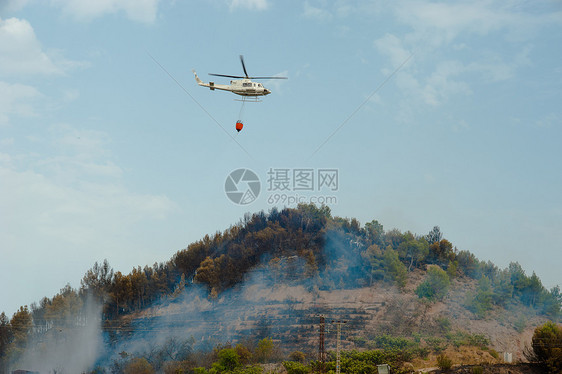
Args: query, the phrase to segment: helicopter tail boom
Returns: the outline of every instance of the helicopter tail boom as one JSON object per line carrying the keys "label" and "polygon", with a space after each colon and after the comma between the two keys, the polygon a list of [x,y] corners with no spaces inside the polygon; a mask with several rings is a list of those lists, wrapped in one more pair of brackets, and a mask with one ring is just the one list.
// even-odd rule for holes
{"label": "helicopter tail boom", "polygon": [[215,90],[215,89],[227,91],[232,91],[229,85],[216,84],[213,82],[206,83],[201,80],[198,76],[194,69],[193,71],[197,84],[204,87],[208,87],[211,90]]}

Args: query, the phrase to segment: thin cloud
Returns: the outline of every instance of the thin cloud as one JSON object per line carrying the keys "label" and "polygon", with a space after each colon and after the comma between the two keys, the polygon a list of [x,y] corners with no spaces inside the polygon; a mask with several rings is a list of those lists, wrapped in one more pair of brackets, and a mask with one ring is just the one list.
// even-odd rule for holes
{"label": "thin cloud", "polygon": [[[475,81],[490,83],[508,80],[516,76],[519,69],[532,64],[530,52],[533,48],[530,42],[538,29],[548,24],[562,24],[561,13],[537,9],[525,9],[524,4],[514,1],[503,3],[485,1],[467,2],[439,2],[412,1],[392,6],[387,11],[398,20],[409,28],[402,34],[387,34],[374,40],[374,47],[389,59],[389,65],[394,66],[409,53],[416,54],[416,63],[410,66],[397,77],[397,84],[411,100],[419,100],[426,105],[439,106],[455,96],[468,95],[472,93],[471,85]],[[485,43],[491,38],[502,41],[513,50],[511,59],[498,54],[494,47]],[[392,68],[386,67],[384,72]]]}
{"label": "thin cloud", "polygon": [[323,8],[319,7],[312,6],[307,0],[304,4],[304,9],[303,13],[306,18],[309,18],[324,21],[330,21],[333,17],[331,13],[327,10]]}
{"label": "thin cloud", "polygon": [[3,0],[1,1],[0,2],[0,12],[14,12],[19,10],[25,7],[25,5],[30,1],[28,0]]}
{"label": "thin cloud", "polygon": [[404,46],[402,41],[396,36],[392,34],[387,33],[382,37],[378,39],[374,42],[375,47],[383,54],[387,55],[391,60],[392,65],[398,65],[408,57],[411,53]]}
{"label": "thin cloud", "polygon": [[160,0],[105,0],[101,1],[81,0],[51,0],[52,5],[61,8],[64,13],[77,19],[89,21],[96,18],[109,14],[124,12],[128,18],[134,21],[146,23],[153,23],[156,19],[158,7]]}
{"label": "thin cloud", "polygon": [[266,0],[230,0],[230,10],[233,10],[239,8],[259,11],[266,10],[269,6],[268,1]]}
{"label": "thin cloud", "polygon": [[501,30],[506,39],[519,41],[532,38],[536,29],[547,24],[562,24],[562,12],[558,11],[534,9],[524,9],[524,3],[515,1],[507,2],[474,1],[458,2],[434,2],[412,1],[395,6],[394,12],[399,21],[412,27],[414,31],[408,35],[412,42],[417,41],[437,47],[451,42],[460,36],[472,35],[485,36]]}
{"label": "thin cloud", "polygon": [[[104,257],[113,251],[134,247],[137,252],[142,246],[139,236],[155,223],[168,218],[178,210],[177,205],[165,195],[134,191],[123,182],[123,169],[115,162],[109,149],[110,140],[107,133],[65,125],[54,127],[44,136],[34,141],[36,148],[53,149],[54,155],[47,157],[32,153],[17,153],[18,139],[11,141],[12,145],[0,155],[0,211],[7,213],[0,216],[0,239],[7,256],[2,264],[12,264],[33,253],[36,261],[48,263],[54,258],[62,259],[54,265],[53,272],[63,272],[78,251]],[[14,270],[1,265],[0,270],[7,274]],[[38,252],[36,248],[52,248],[48,253]],[[130,249],[128,253],[122,253],[121,258],[135,255]]]}
{"label": "thin cloud", "polygon": [[31,86],[20,84],[11,84],[6,82],[0,81],[0,126],[10,124],[10,117],[14,115],[18,116],[29,117],[36,115],[32,103],[38,98],[42,96],[38,90]]}

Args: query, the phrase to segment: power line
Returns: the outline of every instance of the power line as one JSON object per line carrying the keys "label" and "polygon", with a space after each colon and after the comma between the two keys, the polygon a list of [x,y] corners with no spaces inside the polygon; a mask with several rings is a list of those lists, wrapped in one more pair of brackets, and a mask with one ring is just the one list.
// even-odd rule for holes
{"label": "power line", "polygon": [[146,52],[149,56],[168,76],[192,99],[212,120],[233,140],[252,160],[253,158],[247,150],[227,131],[200,103],[195,99],[167,69],[162,65],[147,51]]}
{"label": "power line", "polygon": [[319,145],[314,152],[310,155],[309,159],[313,157],[337,132],[366,104],[371,98],[373,96],[394,76],[410,59],[413,55],[412,53],[408,58],[401,63],[373,92],[368,96],[366,100],[359,105],[330,135],[326,138],[324,142]]}

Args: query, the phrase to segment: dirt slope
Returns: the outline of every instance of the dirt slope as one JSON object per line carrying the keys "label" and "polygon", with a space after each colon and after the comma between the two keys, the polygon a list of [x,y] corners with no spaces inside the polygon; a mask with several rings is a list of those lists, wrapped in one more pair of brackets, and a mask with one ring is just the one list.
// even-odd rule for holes
{"label": "dirt slope", "polygon": [[[523,350],[530,342],[534,328],[546,321],[520,305],[512,305],[509,310],[501,309],[494,310],[484,319],[479,319],[464,307],[469,292],[475,289],[476,283],[472,279],[462,278],[453,280],[449,293],[442,302],[430,303],[419,299],[413,291],[423,279],[423,271],[410,272],[406,290],[402,292],[387,283],[375,283],[369,287],[324,291],[302,284],[266,286],[259,282],[249,282],[235,290],[212,301],[201,295],[187,294],[164,306],[154,307],[133,316],[129,322],[141,326],[159,323],[164,324],[170,329],[179,329],[200,339],[210,338],[214,341],[238,341],[247,337],[271,337],[287,351],[300,350],[314,357],[318,345],[319,315],[326,315],[325,346],[327,350],[336,350],[335,328],[331,320],[346,320],[342,333],[342,348],[347,349],[362,349],[356,342],[358,337],[368,341],[377,335],[384,334],[410,337],[419,335],[423,346],[425,336],[439,336],[444,340],[444,333],[461,331],[470,334],[481,334],[489,340],[489,347],[495,354],[477,349],[447,347],[446,353],[453,358],[453,364],[502,363],[503,352],[512,352],[513,362],[524,361]],[[412,363],[416,368],[436,366],[435,356],[431,355],[427,360]],[[514,329],[517,324],[521,333]]]}

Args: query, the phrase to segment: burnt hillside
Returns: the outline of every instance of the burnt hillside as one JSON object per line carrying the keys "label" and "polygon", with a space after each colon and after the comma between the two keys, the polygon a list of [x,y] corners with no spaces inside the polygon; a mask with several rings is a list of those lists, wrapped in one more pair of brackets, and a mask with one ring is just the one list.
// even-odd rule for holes
{"label": "burnt hillside", "polygon": [[[396,230],[384,230],[382,224],[375,220],[362,225],[355,219],[332,217],[329,207],[300,204],[296,209],[272,209],[269,213],[261,212],[245,216],[243,220],[226,230],[204,238],[175,253],[168,262],[134,268],[128,275],[113,271],[106,259],[102,264],[96,263],[84,276],[79,291],[67,287],[51,299],[45,298],[30,308],[35,321],[42,321],[65,311],[59,308],[79,309],[87,296],[93,296],[103,304],[103,320],[111,320],[167,302],[173,303],[177,297],[195,287],[204,289],[211,300],[239,287],[253,274],[259,273],[264,284],[286,283],[326,291],[367,287],[382,282],[404,291],[407,287],[408,275],[417,270],[424,272],[429,269],[445,283],[463,277],[480,282],[469,308],[480,319],[495,307],[507,307],[515,301],[535,310],[537,314],[555,319],[559,317],[562,298],[558,287],[547,291],[535,273],[528,277],[518,263],[511,263],[507,269],[500,269],[490,262],[479,261],[470,251],[457,249],[449,240],[445,239],[437,226],[430,233],[422,235]],[[418,296],[432,299],[445,297],[445,293],[434,294],[436,285],[424,284],[424,289],[418,290]],[[447,274],[439,275],[440,270]]]}
{"label": "burnt hillside", "polygon": [[[2,359],[4,363],[25,361],[46,349],[68,346],[67,350],[86,342],[94,343],[104,365],[110,360],[116,362],[130,354],[161,355],[170,345],[182,347],[183,352],[208,351],[219,345],[243,342],[250,347],[258,341],[271,338],[281,352],[304,351],[310,360],[317,353],[319,316],[325,316],[326,350],[335,349],[335,321],[346,321],[342,331],[342,348],[347,349],[376,349],[390,346],[426,359],[420,365],[425,368],[439,351],[468,347],[491,347],[499,352],[512,352],[519,360],[535,326],[547,319],[557,320],[560,316],[562,298],[558,286],[548,291],[535,274],[528,276],[517,262],[504,269],[479,260],[469,251],[459,250],[445,238],[438,227],[423,235],[386,229],[376,220],[361,225],[357,220],[332,216],[329,208],[300,204],[296,209],[273,210],[245,216],[241,221],[224,231],[209,235],[177,252],[167,262],[135,268],[128,274],[113,271],[107,260],[87,271],[78,290],[67,286],[52,298],[44,298],[30,309],[23,307],[9,320],[2,314]],[[482,352],[465,363],[497,360],[498,353]],[[45,362],[46,357],[57,357],[64,362],[66,356],[63,352],[42,357],[38,362]]]}

